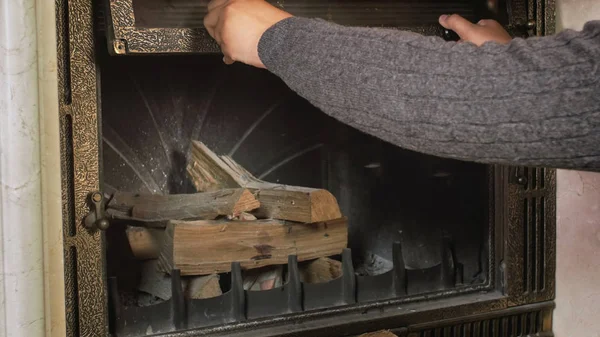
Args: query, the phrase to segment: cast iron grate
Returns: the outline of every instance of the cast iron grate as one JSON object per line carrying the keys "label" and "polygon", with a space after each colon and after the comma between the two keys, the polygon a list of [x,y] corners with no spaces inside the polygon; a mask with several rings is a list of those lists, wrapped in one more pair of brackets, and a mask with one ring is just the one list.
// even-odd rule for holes
{"label": "cast iron grate", "polygon": [[231,289],[220,296],[207,299],[190,299],[184,298],[179,270],[173,270],[171,274],[172,295],[170,300],[154,305],[143,307],[123,305],[120,300],[116,277],[109,279],[111,305],[114,319],[113,329],[116,336],[138,336],[219,325],[252,319],[270,317],[325,308],[330,308],[380,300],[391,299],[421,292],[444,290],[456,287],[457,281],[463,278],[455,276],[463,270],[454,260],[450,239],[444,239],[441,263],[428,269],[411,270],[405,268],[400,242],[393,243],[393,268],[387,272],[376,276],[357,276],[354,271],[351,250],[346,248],[342,253],[342,276],[329,282],[316,284],[307,284],[300,281],[297,256],[289,256],[287,265],[289,277],[286,283],[281,287],[265,291],[247,291],[243,289],[242,271],[239,263],[232,263],[231,280]]}
{"label": "cast iron grate", "polygon": [[448,326],[422,330],[418,335],[420,337],[521,337],[534,335],[538,336],[543,331],[542,318],[542,313],[539,309],[531,312],[527,312],[520,314],[462,323]]}
{"label": "cast iron grate", "polygon": [[526,192],[523,201],[523,220],[524,250],[523,277],[524,293],[535,293],[545,291],[546,287],[545,281],[546,267],[545,263],[546,259],[545,239],[546,233],[546,201],[544,195],[538,192],[544,191],[545,169],[541,168],[524,168],[524,175],[527,179],[524,185]]}

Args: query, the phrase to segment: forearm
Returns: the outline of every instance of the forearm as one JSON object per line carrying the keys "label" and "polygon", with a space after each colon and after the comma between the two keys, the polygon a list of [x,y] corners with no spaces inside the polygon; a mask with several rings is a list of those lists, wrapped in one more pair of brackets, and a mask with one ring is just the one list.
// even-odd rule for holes
{"label": "forearm", "polygon": [[507,45],[490,43],[478,48],[470,44],[444,42],[437,38],[390,30],[341,27],[319,20],[292,18],[280,22],[265,32],[259,43],[259,55],[266,67],[279,76],[294,90],[327,113],[343,122],[402,147],[440,156],[491,163],[594,169],[600,169],[600,89],[598,65],[600,61],[600,22],[590,23],[582,33],[570,32],[552,37],[523,40],[517,39]]}

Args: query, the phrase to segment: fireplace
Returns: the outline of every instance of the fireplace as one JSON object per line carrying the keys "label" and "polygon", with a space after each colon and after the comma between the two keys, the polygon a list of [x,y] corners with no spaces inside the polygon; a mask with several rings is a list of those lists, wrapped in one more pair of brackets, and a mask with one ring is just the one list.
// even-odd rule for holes
{"label": "fireplace", "polygon": [[[201,27],[205,3],[193,0],[125,0],[121,1],[57,0],[60,80],[65,271],[68,335],[129,336],[164,334],[175,336],[211,335],[220,336],[352,336],[387,328],[399,336],[552,336],[555,244],[555,171],[550,169],[477,164],[438,158],[400,149],[335,121],[289,90],[284,83],[266,71],[240,65],[224,66],[215,44]],[[341,262],[342,274],[330,282],[310,284],[299,281],[297,260],[290,256],[282,286],[266,291],[243,290],[243,272],[236,263],[221,279],[222,296],[192,301],[182,295],[180,271],[172,270],[169,299],[143,305],[136,296],[141,264],[126,251],[125,222],[109,218],[104,197],[116,192],[184,194],[196,192],[187,174],[191,140],[201,141],[217,153],[228,155],[258,178],[275,183],[327,189],[336,197],[342,212],[348,219],[348,248],[336,258]],[[458,13],[472,20],[495,17],[515,36],[542,35],[553,32],[553,1],[514,0],[504,1],[384,1],[375,4],[367,1],[294,1],[279,5],[297,15],[325,18],[341,24],[401,28],[450,39],[454,37],[436,24],[440,13]]]}

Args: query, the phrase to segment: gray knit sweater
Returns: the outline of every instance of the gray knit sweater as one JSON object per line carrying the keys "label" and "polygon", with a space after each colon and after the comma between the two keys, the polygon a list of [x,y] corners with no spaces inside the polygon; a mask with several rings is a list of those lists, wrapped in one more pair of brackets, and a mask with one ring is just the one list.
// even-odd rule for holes
{"label": "gray knit sweater", "polygon": [[413,33],[382,29],[344,27],[320,20],[294,17],[279,22],[264,33],[259,44],[259,56],[268,69],[283,79],[288,86],[326,113],[347,124],[401,147],[438,156],[489,163],[600,170],[600,21],[587,22],[582,32],[566,31],[554,36],[513,40],[508,46],[489,42],[480,47],[465,43],[446,42],[437,37],[427,37]]}

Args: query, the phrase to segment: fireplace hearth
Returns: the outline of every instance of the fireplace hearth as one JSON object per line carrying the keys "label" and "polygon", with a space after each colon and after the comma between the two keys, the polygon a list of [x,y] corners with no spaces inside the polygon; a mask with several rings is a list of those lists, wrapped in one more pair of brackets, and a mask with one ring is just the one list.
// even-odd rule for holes
{"label": "fireplace hearth", "polygon": [[[265,71],[240,65],[224,66],[215,44],[201,27],[206,1],[186,0],[125,0],[121,1],[57,0],[57,23],[60,79],[65,270],[68,336],[140,336],[164,334],[171,336],[354,336],[387,328],[400,337],[475,337],[552,336],[555,245],[555,171],[551,169],[477,164],[433,157],[401,149],[339,123],[294,94],[281,80]],[[249,290],[244,287],[245,269],[237,262],[218,277],[221,296],[199,299],[189,299],[182,284],[189,278],[178,269],[171,270],[166,299],[151,299],[138,289],[143,263],[132,254],[125,230],[135,222],[109,215],[107,203],[115,192],[168,195],[196,193],[187,171],[191,140],[203,142],[216,153],[229,156],[258,178],[268,182],[330,190],[348,221],[348,248],[332,258],[341,265],[339,276],[329,281],[311,284],[302,278],[303,263],[290,254],[286,265],[281,265],[281,285],[267,290]],[[319,17],[343,24],[400,28],[452,39],[452,34],[438,27],[437,16],[454,11],[472,20],[494,17],[515,36],[542,35],[554,32],[553,1],[516,0],[498,1],[381,1],[377,3],[355,0],[341,2],[323,0],[276,3],[297,15]]]}

